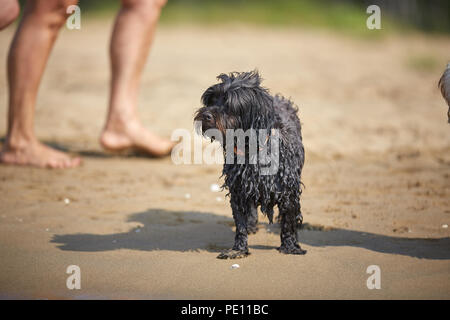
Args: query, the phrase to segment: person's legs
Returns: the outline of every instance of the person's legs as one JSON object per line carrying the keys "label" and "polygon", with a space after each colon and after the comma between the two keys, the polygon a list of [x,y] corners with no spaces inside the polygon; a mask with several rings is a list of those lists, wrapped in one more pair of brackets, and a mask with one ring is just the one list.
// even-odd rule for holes
{"label": "person's legs", "polygon": [[138,118],[137,111],[138,90],[142,71],[144,67],[152,41],[161,10],[167,0],[122,0],[122,7],[116,19],[110,46],[111,67],[112,73],[109,109],[106,123],[100,138],[101,145],[107,150],[118,150],[130,148],[138,148],[153,156],[161,156],[169,154],[174,144],[171,140],[161,138],[144,128]]}
{"label": "person's legs", "polygon": [[49,55],[61,26],[65,23],[67,5],[76,4],[77,0],[30,0],[25,5],[24,14],[11,45],[8,58],[9,109],[8,118],[8,129],[5,143],[0,154],[0,162],[12,164],[36,166],[40,167],[63,168],[78,166],[82,160],[78,158],[71,158],[65,154],[50,148],[39,142],[34,135],[33,125],[35,102],[40,81]]}
{"label": "person's legs", "polygon": [[20,9],[19,4],[17,0],[0,0],[0,8],[1,6],[0,15],[0,30],[4,29],[5,28],[11,24],[18,16],[20,12]]}

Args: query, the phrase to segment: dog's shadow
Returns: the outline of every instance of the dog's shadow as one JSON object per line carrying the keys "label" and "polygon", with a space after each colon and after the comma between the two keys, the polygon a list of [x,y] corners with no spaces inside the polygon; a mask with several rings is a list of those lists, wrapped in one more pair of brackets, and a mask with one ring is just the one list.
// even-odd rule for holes
{"label": "dog's shadow", "polygon": [[169,211],[162,209],[150,209],[146,211],[132,214],[127,218],[127,222],[138,222],[140,226],[133,228],[127,232],[111,234],[77,234],[55,235],[51,241],[58,244],[59,249],[71,251],[84,251],[91,252],[124,249],[142,250],[149,251],[158,250],[191,251],[206,250],[215,252],[228,247],[234,236],[232,229],[233,219],[208,213],[189,211]]}
{"label": "dog's shadow", "polygon": [[[312,225],[305,223],[299,234],[299,240],[301,244],[305,244],[317,247],[333,247],[346,246],[362,248],[373,251],[382,253],[403,255],[417,258],[426,259],[446,260],[450,258],[450,237],[438,238],[416,238],[396,237],[365,232],[335,228],[327,229],[322,226]],[[270,231],[278,232],[277,226]]]}
{"label": "dog's shadow", "polygon": [[[186,211],[169,211],[162,209],[150,209],[144,212],[132,214],[128,217],[127,222],[138,222],[141,227],[136,227],[126,232],[111,234],[77,234],[55,235],[50,242],[55,243],[60,250],[92,252],[107,251],[121,249],[126,249],[150,251],[159,250],[169,250],[183,252],[205,250],[211,252],[219,252],[224,249],[228,249],[233,245],[234,233],[233,229],[234,223],[232,218],[220,216],[210,213]],[[357,247],[383,253],[404,255],[412,257],[428,259],[450,259],[450,238],[427,239],[421,238],[401,238],[343,229],[334,229],[326,231],[323,227],[314,225],[304,224],[304,229],[300,231],[300,243],[316,247],[328,247],[346,246]],[[279,234],[280,229],[278,224],[270,225],[266,223],[260,223],[259,228],[265,228],[269,232]],[[254,244],[249,236],[250,248],[259,249],[275,250],[276,246],[265,246]]]}

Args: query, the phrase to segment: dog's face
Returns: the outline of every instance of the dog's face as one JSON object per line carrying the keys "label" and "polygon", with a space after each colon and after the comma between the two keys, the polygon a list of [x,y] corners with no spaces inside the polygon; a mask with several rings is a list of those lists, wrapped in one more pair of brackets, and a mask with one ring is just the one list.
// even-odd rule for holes
{"label": "dog's face", "polygon": [[260,86],[261,79],[257,71],[252,72],[232,73],[228,75],[222,74],[217,77],[221,82],[210,87],[205,91],[201,98],[203,105],[196,113],[194,120],[201,123],[201,134],[208,137],[207,129],[218,129],[224,138],[227,129],[241,129],[246,130],[250,128],[255,127],[255,123],[262,120],[266,117],[272,106],[272,98],[269,94],[266,89]]}

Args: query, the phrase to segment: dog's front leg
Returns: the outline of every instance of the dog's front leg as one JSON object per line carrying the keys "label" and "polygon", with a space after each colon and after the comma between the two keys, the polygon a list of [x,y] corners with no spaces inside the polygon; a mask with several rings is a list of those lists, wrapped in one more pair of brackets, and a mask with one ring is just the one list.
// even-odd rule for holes
{"label": "dog's front leg", "polygon": [[233,196],[231,196],[231,204],[233,216],[235,223],[236,228],[235,241],[233,248],[229,250],[223,252],[216,258],[223,259],[232,259],[243,258],[249,255],[248,244],[247,219],[245,208],[240,207],[239,204],[234,201]]}

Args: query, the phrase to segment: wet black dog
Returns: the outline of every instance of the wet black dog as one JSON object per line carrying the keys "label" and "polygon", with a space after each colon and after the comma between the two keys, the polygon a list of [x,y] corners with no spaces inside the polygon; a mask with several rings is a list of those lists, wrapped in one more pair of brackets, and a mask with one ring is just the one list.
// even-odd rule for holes
{"label": "wet black dog", "polygon": [[[248,233],[257,232],[257,207],[260,206],[262,213],[268,216],[270,223],[272,223],[274,205],[278,206],[279,214],[278,219],[281,226],[281,245],[277,250],[287,254],[305,254],[297,242],[297,228],[301,226],[302,218],[300,205],[301,185],[301,174],[305,156],[301,133],[301,126],[297,113],[297,109],[292,102],[278,95],[272,96],[266,88],[260,86],[261,79],[257,71],[249,72],[222,74],[218,76],[219,83],[208,88],[202,96],[203,107],[198,110],[194,120],[201,123],[201,134],[212,139],[220,140],[224,151],[225,163],[223,169],[225,180],[224,187],[229,190],[231,207],[236,227],[235,242],[233,248],[220,254],[217,258],[240,258],[248,255]],[[210,134],[215,131],[222,135]]]}

